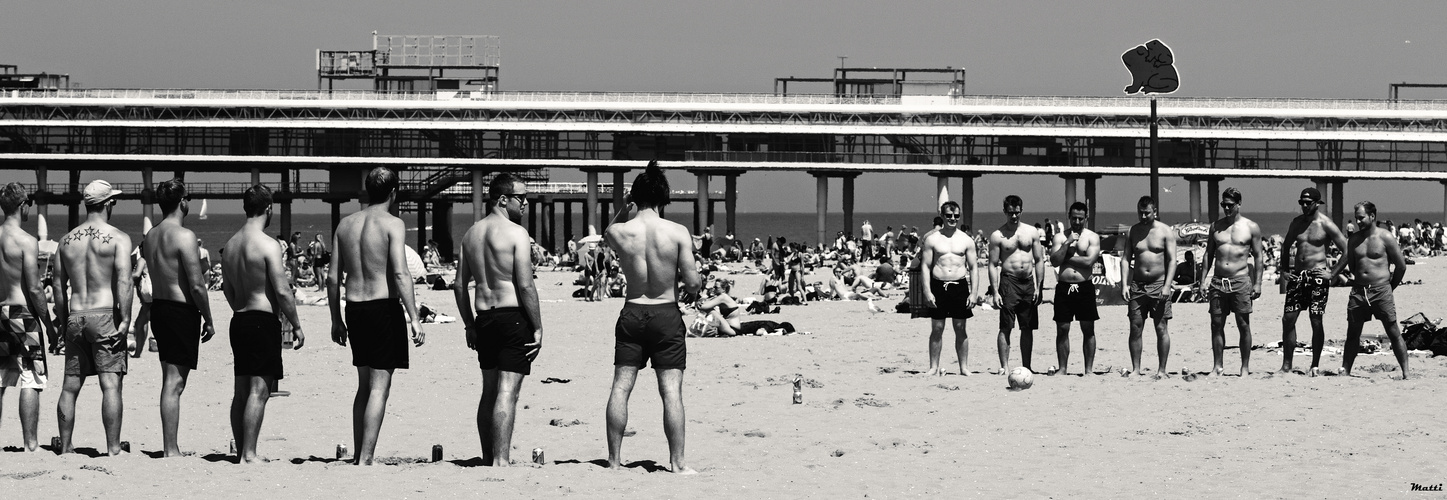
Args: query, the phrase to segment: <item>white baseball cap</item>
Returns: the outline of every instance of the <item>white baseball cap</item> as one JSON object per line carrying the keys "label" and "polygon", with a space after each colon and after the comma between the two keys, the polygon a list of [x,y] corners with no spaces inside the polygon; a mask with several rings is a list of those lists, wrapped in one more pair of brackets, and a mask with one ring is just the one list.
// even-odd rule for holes
{"label": "white baseball cap", "polygon": [[100,205],[110,200],[115,196],[121,194],[122,191],[114,189],[110,183],[104,180],[95,180],[88,184],[84,190],[83,197],[85,205],[90,206]]}

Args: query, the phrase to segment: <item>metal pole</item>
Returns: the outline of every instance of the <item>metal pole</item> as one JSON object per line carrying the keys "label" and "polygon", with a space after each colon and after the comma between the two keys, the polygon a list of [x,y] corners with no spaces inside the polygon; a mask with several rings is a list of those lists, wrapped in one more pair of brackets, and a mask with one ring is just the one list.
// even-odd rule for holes
{"label": "metal pole", "polygon": [[1150,142],[1150,193],[1153,198],[1157,200],[1157,206],[1159,206],[1160,196],[1159,173],[1158,168],[1158,135],[1157,112],[1157,103],[1156,99],[1151,99],[1150,106],[1151,113],[1149,126]]}

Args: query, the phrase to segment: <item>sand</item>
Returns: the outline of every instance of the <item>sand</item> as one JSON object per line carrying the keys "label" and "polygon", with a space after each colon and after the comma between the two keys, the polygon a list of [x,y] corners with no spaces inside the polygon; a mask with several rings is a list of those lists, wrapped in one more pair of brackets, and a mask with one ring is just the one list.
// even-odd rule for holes
{"label": "sand", "polygon": [[[468,496],[620,498],[817,497],[1120,497],[1141,495],[1187,497],[1375,497],[1408,495],[1412,483],[1436,485],[1447,480],[1447,447],[1438,418],[1447,410],[1447,359],[1413,354],[1414,380],[1398,381],[1391,355],[1359,356],[1357,378],[1278,375],[1279,354],[1255,351],[1252,375],[1183,381],[1178,370],[1205,371],[1212,364],[1206,304],[1176,304],[1169,379],[1123,378],[1110,370],[1129,366],[1125,307],[1102,307],[1096,377],[1080,377],[1079,332],[1073,334],[1070,377],[1036,376],[1032,390],[1008,392],[1004,378],[984,373],[996,364],[996,312],[982,309],[970,323],[970,376],[925,377],[928,322],[893,313],[871,314],[863,302],[810,303],[763,318],[791,322],[808,335],[690,340],[685,386],[688,464],[701,474],[689,477],[669,475],[659,400],[651,371],[642,373],[632,400],[630,425],[637,435],[624,440],[625,471],[606,470],[604,409],[611,380],[611,333],[622,299],[593,304],[569,297],[573,273],[539,273],[546,333],[542,354],[523,386],[512,457],[526,463],[533,448],[545,449],[547,466],[481,467],[474,416],[481,382],[474,352],[465,347],[460,323],[427,326],[428,344],[412,350],[412,369],[398,372],[376,454],[385,464],[359,468],[332,459],[337,443],[352,445],[350,411],[356,378],[348,350],[330,342],[327,308],[301,307],[308,343],[304,349],[285,353],[287,397],[271,400],[259,451],[273,463],[239,466],[227,453],[232,374],[225,327],[206,345],[184,395],[180,444],[195,456],[160,460],[159,368],[153,352],[134,362],[127,378],[124,437],[137,453],[115,458],[94,456],[104,447],[97,382],[90,379],[79,400],[75,442],[81,453],[59,457],[48,450],[60,380],[42,394],[41,453],[21,453],[16,397],[8,394],[0,424],[0,487],[13,498],[127,496],[238,498],[343,497],[347,498]],[[1447,280],[1441,278],[1447,259],[1430,259],[1409,268],[1407,277],[1427,284],[1402,286],[1396,295],[1400,317],[1423,310],[1436,319]],[[1256,304],[1256,345],[1280,341],[1281,296],[1270,289]],[[1344,338],[1346,289],[1333,289],[1326,322],[1329,340]],[[1053,325],[1036,334],[1034,364],[1038,370],[1056,364]],[[419,300],[455,316],[451,291],[418,290]],[[791,404],[793,375],[805,377],[804,404]],[[218,291],[211,296],[220,326],[231,318]],[[1154,338],[1146,335],[1144,366],[1156,366]],[[445,462],[426,463],[434,443],[445,446]],[[947,332],[943,364],[953,372],[955,360]],[[746,291],[757,285],[758,276],[733,276]],[[1240,354],[1228,349],[1225,369],[1234,374]],[[1336,369],[1341,357],[1328,355],[1321,366]],[[1302,317],[1300,339],[1309,341],[1309,323]],[[1368,324],[1367,337],[1381,333],[1380,324]],[[1309,355],[1297,355],[1297,367],[1309,366]],[[1010,365],[1021,361],[1016,341]],[[1226,345],[1238,343],[1232,328]]]}

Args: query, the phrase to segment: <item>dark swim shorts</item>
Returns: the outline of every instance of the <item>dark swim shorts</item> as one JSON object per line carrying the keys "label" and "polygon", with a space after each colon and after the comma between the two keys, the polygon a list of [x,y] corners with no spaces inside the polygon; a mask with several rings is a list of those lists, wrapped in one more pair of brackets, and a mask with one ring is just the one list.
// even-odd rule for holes
{"label": "dark swim shorts", "polygon": [[233,354],[235,376],[251,376],[272,377],[277,380],[283,379],[281,322],[275,313],[262,311],[241,311],[235,313],[230,322],[229,339]]}
{"label": "dark swim shorts", "polygon": [[1128,318],[1132,321],[1143,321],[1147,318],[1153,318],[1159,321],[1171,319],[1173,316],[1169,294],[1170,290],[1167,286],[1164,274],[1155,281],[1147,283],[1134,280],[1130,281],[1127,292],[1128,306]]}
{"label": "dark swim shorts", "polygon": [[1082,321],[1094,321],[1099,319],[1096,301],[1096,288],[1091,280],[1078,283],[1058,282],[1054,298],[1054,321],[1059,322]]}
{"label": "dark swim shorts", "polygon": [[1284,278],[1287,282],[1286,296],[1284,312],[1299,312],[1305,310],[1311,315],[1319,316],[1324,315],[1328,299],[1331,281],[1331,270],[1325,267],[1318,267],[1313,269],[1303,270],[1286,274]]}
{"label": "dark swim shorts", "polygon": [[1227,278],[1213,277],[1210,284],[1210,295],[1208,312],[1212,315],[1222,315],[1233,312],[1239,314],[1251,314],[1252,308],[1253,283],[1249,274],[1237,277]]}
{"label": "dark swim shorts", "polygon": [[534,329],[520,307],[506,307],[477,311],[474,324],[476,335],[475,347],[477,351],[479,366],[482,370],[499,370],[530,375],[531,362],[527,356],[529,349],[526,345],[533,342]]}
{"label": "dark swim shorts", "polygon": [[64,333],[64,339],[66,347],[65,375],[88,376],[103,373],[127,374],[129,355],[126,336],[120,333],[111,308],[74,311],[67,318]]}
{"label": "dark swim shorts", "polygon": [[1000,311],[999,324],[1001,331],[1008,331],[1014,328],[1018,317],[1021,330],[1038,330],[1038,308],[1033,299],[1035,291],[1035,282],[1033,277],[1018,278],[1014,276],[1002,274],[998,292],[1004,306]]}
{"label": "dark swim shorts", "polygon": [[686,368],[686,350],[685,339],[687,330],[677,304],[671,302],[660,304],[645,304],[625,303],[615,327],[615,366],[646,367],[645,362],[650,362],[655,370],[676,369],[682,370]]}
{"label": "dark swim shorts", "polygon": [[936,279],[930,279],[930,285],[931,291],[935,299],[937,307],[929,309],[929,317],[933,319],[943,319],[947,318],[966,319],[973,317],[970,301],[970,283],[966,277],[955,280],[944,281]]}
{"label": "dark swim shorts", "polygon": [[202,333],[202,318],[198,309],[193,305],[187,303],[161,299],[153,299],[150,316],[150,327],[158,348],[160,361],[193,370],[197,368],[200,340]]}
{"label": "dark swim shorts", "polygon": [[1364,286],[1355,284],[1350,291],[1347,312],[1349,320],[1365,321],[1374,317],[1381,320],[1392,322],[1397,321],[1393,291],[1390,284],[1384,284]]}
{"label": "dark swim shorts", "polygon": [[378,369],[409,369],[408,328],[403,307],[397,297],[369,301],[347,302],[345,309],[345,318],[354,366]]}

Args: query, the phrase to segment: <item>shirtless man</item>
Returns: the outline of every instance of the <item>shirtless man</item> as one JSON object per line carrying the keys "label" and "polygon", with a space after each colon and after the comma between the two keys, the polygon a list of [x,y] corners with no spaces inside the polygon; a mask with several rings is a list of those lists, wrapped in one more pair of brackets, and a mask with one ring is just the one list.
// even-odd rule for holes
{"label": "shirtless man", "polygon": [[1202,283],[1209,287],[1209,309],[1212,325],[1213,375],[1222,375],[1225,340],[1224,334],[1226,315],[1233,312],[1240,335],[1238,349],[1241,354],[1240,376],[1248,375],[1251,346],[1250,316],[1253,301],[1261,295],[1261,277],[1264,269],[1263,262],[1264,253],[1259,225],[1240,214],[1242,193],[1232,186],[1222,193],[1220,205],[1225,215],[1212,224],[1205,264],[1207,271]]}
{"label": "shirtless man", "polygon": [[[488,215],[474,224],[464,236],[453,289],[459,313],[465,327],[467,347],[477,351],[479,367],[482,371],[483,388],[476,415],[476,420],[484,461],[496,466],[510,465],[510,451],[518,398],[522,382],[540,351],[543,333],[538,295],[534,285],[528,232],[519,224],[527,204],[526,184],[514,174],[500,173],[494,177],[489,187],[490,210]],[[469,296],[468,284],[475,281],[477,294],[475,302]]]}
{"label": "shirtless man", "polygon": [[102,391],[102,419],[105,429],[108,453],[113,456],[122,453],[120,437],[123,411],[122,385],[128,366],[128,342],[131,338],[130,324],[132,293],[130,261],[131,241],[126,234],[108,223],[118,190],[103,180],[95,180],[82,191],[87,220],[59,240],[54,273],[56,324],[65,325],[66,361],[65,378],[57,409],[62,454],[75,451],[72,441],[76,400],[87,376],[98,375]]}
{"label": "shirtless man", "polygon": [[1393,292],[1402,281],[1405,274],[1406,263],[1398,242],[1388,230],[1377,227],[1377,208],[1371,201],[1363,201],[1354,206],[1355,219],[1360,230],[1351,235],[1346,247],[1346,253],[1332,269],[1332,276],[1338,275],[1344,267],[1349,266],[1354,279],[1347,309],[1349,322],[1342,368],[1344,375],[1350,376],[1357,352],[1364,323],[1372,317],[1381,320],[1401,369],[1403,381],[1409,376],[1407,349],[1397,322]]}
{"label": "shirtless man", "polygon": [[208,342],[215,333],[208,297],[207,283],[202,274],[209,268],[203,267],[197,239],[193,231],[183,226],[184,219],[189,212],[189,203],[184,185],[178,178],[159,183],[155,189],[155,199],[165,217],[145,235],[142,253],[152,280],[150,329],[158,347],[163,376],[160,401],[165,457],[180,456],[177,436],[180,417],[180,398],[185,388],[190,371],[197,368],[200,343]]}
{"label": "shirtless man", "polygon": [[[328,276],[328,293],[333,341],[345,347],[350,339],[354,365],[358,373],[358,387],[353,406],[354,464],[371,465],[385,411],[394,369],[409,369],[407,335],[410,328],[413,345],[420,347],[425,339],[415,305],[413,278],[408,271],[405,254],[405,224],[391,212],[396,202],[398,176],[387,167],[376,167],[367,174],[365,182],[369,203],[365,208],[342,219],[336,229],[332,246],[335,250],[334,261]],[[346,287],[346,310],[343,317],[341,287]]]}
{"label": "shirtless man", "polygon": [[1030,370],[1034,330],[1038,328],[1037,305],[1041,302],[1045,260],[1043,246],[1038,243],[1041,233],[1032,225],[1021,222],[1020,216],[1023,210],[1023,201],[1017,195],[1009,195],[1004,200],[1004,211],[1008,221],[989,235],[989,258],[991,287],[996,291],[995,305],[1000,311],[1000,330],[997,340],[997,347],[1000,364],[999,374],[1007,373],[1010,342],[1009,333],[1014,327],[1018,317],[1020,330],[1020,345],[1023,366]]}
{"label": "shirtless man", "polygon": [[1127,238],[1120,240],[1121,276],[1128,281],[1124,293],[1128,306],[1128,318],[1130,325],[1128,344],[1134,375],[1142,375],[1143,332],[1146,318],[1151,318],[1154,324],[1157,341],[1158,367],[1154,377],[1158,379],[1166,376],[1170,347],[1168,324],[1172,317],[1171,292],[1177,268],[1175,256],[1177,247],[1175,231],[1169,226],[1159,221],[1155,200],[1150,196],[1142,196],[1137,203],[1139,222],[1131,227]]}
{"label": "shirtless man", "polygon": [[47,386],[48,368],[45,355],[45,339],[42,335],[42,326],[51,343],[56,343],[57,335],[49,313],[45,308],[47,304],[40,280],[38,261],[39,252],[37,239],[22,229],[21,225],[28,217],[29,194],[20,183],[11,183],[0,189],[0,207],[4,212],[4,222],[0,226],[0,328],[22,341],[8,355],[0,358],[0,409],[3,409],[4,392],[7,387],[18,387],[19,411],[24,446],[27,451],[34,451],[38,448],[39,394]]}
{"label": "shirtless man", "polygon": [[628,417],[628,401],[639,370],[651,361],[656,373],[664,411],[664,430],[669,446],[671,471],[683,474],[696,473],[685,465],[685,416],[682,397],[683,372],[686,367],[685,325],[678,307],[678,289],[680,282],[685,293],[695,297],[701,287],[689,231],[682,226],[662,218],[657,211],[670,202],[668,180],[654,161],[636,177],[629,194],[629,202],[604,233],[606,244],[617,253],[626,279],[626,299],[615,328],[614,378],[607,408],[607,439],[610,468],[621,468],[621,448]]}
{"label": "shirtless man", "polygon": [[948,201],[941,205],[940,212],[944,222],[940,231],[928,233],[922,244],[921,262],[930,271],[922,273],[924,281],[921,289],[931,317],[931,333],[929,339],[929,375],[944,375],[940,363],[943,333],[947,319],[952,322],[955,335],[955,346],[960,374],[968,377],[968,338],[966,329],[967,319],[973,316],[972,309],[977,302],[976,280],[972,279],[976,268],[975,242],[966,232],[958,230],[957,226],[961,216],[961,206],[953,201]]}
{"label": "shirtless man", "polygon": [[1092,376],[1096,345],[1094,322],[1099,318],[1096,303],[1096,291],[1092,279],[1093,269],[1100,256],[1100,239],[1097,233],[1085,227],[1089,210],[1085,203],[1077,202],[1070,206],[1068,215],[1070,223],[1069,230],[1055,233],[1053,238],[1050,257],[1052,265],[1058,270],[1054,304],[1054,319],[1057,324],[1056,350],[1060,375],[1067,373],[1069,354],[1069,335],[1071,321],[1079,321],[1082,333],[1082,353],[1084,360],[1084,376]]}
{"label": "shirtless man", "polygon": [[1312,362],[1308,374],[1316,377],[1319,373],[1318,365],[1325,339],[1323,321],[1330,288],[1334,274],[1330,274],[1327,245],[1334,244],[1339,251],[1346,249],[1347,239],[1332,220],[1320,211],[1322,195],[1315,187],[1309,187],[1302,190],[1299,198],[1302,214],[1293,219],[1280,250],[1280,262],[1283,266],[1282,275],[1287,285],[1283,317],[1282,352],[1283,356],[1282,373],[1292,373],[1294,348],[1297,343],[1296,326],[1300,311],[1308,310],[1312,333]]}
{"label": "shirtless man", "polygon": [[279,244],[264,232],[271,219],[272,191],[259,183],[243,193],[243,208],[247,218],[241,230],[228,240],[220,253],[223,277],[222,291],[234,313],[230,323],[229,334],[233,357],[235,382],[230,412],[231,430],[237,447],[238,463],[258,462],[256,448],[272,384],[283,378],[282,349],[282,326],[278,315],[285,315],[292,327],[294,349],[301,349],[305,340],[296,311],[294,296],[286,281],[283,258]]}

